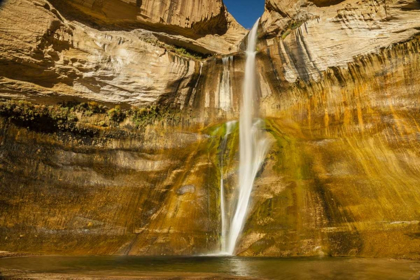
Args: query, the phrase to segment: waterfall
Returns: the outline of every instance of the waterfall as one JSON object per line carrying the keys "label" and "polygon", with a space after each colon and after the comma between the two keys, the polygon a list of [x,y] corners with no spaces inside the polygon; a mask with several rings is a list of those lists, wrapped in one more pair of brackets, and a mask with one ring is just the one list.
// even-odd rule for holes
{"label": "waterfall", "polygon": [[192,107],[193,105],[194,99],[195,101],[195,96],[197,91],[197,87],[199,83],[200,79],[202,75],[203,66],[203,62],[200,62],[200,66],[199,75],[196,82],[192,93],[189,101],[189,106]]}
{"label": "waterfall", "polygon": [[259,23],[259,18],[249,33],[246,54],[246,61],[245,76],[243,86],[243,97],[241,106],[240,121],[240,154],[239,181],[237,203],[233,218],[230,224],[229,233],[227,243],[227,253],[233,255],[238,238],[244,226],[251,194],[255,178],[259,169],[265,158],[269,145],[268,139],[264,136],[262,128],[263,124],[261,120],[254,121],[254,98],[256,74],[255,70],[257,34]]}
{"label": "waterfall", "polygon": [[224,255],[228,254],[227,250],[227,246],[228,242],[227,237],[228,227],[226,209],[225,193],[224,186],[224,151],[226,150],[227,146],[228,137],[232,132],[237,122],[238,121],[230,121],[225,124],[225,134],[223,138],[222,143],[221,149],[222,153],[220,157],[220,196],[221,218],[221,254]]}
{"label": "waterfall", "polygon": [[229,63],[231,59],[231,57],[223,57],[222,59],[223,67],[222,78],[221,83],[219,87],[219,106],[222,110],[227,111],[231,108],[232,100],[231,85],[230,78]]}

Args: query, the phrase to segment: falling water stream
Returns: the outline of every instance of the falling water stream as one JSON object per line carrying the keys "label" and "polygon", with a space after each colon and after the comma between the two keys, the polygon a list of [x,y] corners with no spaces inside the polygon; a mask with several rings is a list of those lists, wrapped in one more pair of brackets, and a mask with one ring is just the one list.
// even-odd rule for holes
{"label": "falling water stream", "polygon": [[203,62],[200,62],[200,66],[199,75],[193,90],[191,97],[189,101],[189,106],[192,107],[193,105],[194,99],[195,101],[195,96],[197,92],[197,88],[201,77],[202,75],[203,66]]}
{"label": "falling water stream", "polygon": [[[220,196],[221,218],[221,255],[228,255],[227,248],[227,239],[228,227],[227,216],[224,185],[224,157],[223,153],[220,157]],[[233,131],[237,121],[230,121],[225,124],[225,134],[222,141],[222,151],[225,151],[227,147],[228,137]]]}
{"label": "falling water stream", "polygon": [[232,100],[232,96],[230,78],[229,65],[230,61],[234,58],[231,56],[229,57],[224,57],[222,58],[223,68],[221,85],[219,91],[219,102],[220,102],[219,106],[222,110],[227,111],[231,108]]}
{"label": "falling water stream", "polygon": [[[264,159],[269,146],[269,141],[264,135],[262,128],[263,124],[261,120],[255,119],[254,112],[254,98],[256,86],[256,75],[255,68],[257,35],[259,18],[249,33],[248,38],[246,54],[246,61],[245,76],[243,86],[243,96],[241,108],[239,130],[240,128],[240,149],[239,184],[237,198],[237,202],[230,225],[226,241],[226,251],[221,252],[233,255],[235,251],[236,243],[245,223],[251,194],[255,178],[260,167]],[[225,207],[224,198],[222,198],[223,202],[223,207]],[[222,209],[223,215],[225,210]]]}

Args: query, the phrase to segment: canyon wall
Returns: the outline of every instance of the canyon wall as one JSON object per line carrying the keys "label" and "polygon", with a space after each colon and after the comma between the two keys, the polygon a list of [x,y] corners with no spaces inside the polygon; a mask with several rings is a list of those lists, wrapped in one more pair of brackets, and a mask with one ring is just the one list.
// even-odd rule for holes
{"label": "canyon wall", "polygon": [[419,204],[420,200],[419,153],[419,103],[420,81],[417,73],[420,66],[419,46],[420,6],[418,2],[373,1],[313,2],[267,1],[266,11],[262,19],[260,50],[260,69],[263,102],[261,106],[266,118],[267,128],[275,141],[263,171],[256,184],[254,204],[239,250],[243,255],[280,255],[287,256],[314,255],[396,257],[418,258],[420,246]]}
{"label": "canyon wall", "polygon": [[[1,95],[6,97],[10,95],[15,97],[39,99],[52,98],[54,103],[57,99],[87,99],[105,103],[144,106],[159,103],[182,102],[192,94],[201,70],[201,66],[210,49],[214,48],[221,51],[235,44],[235,48],[244,32],[242,27],[235,28],[237,39],[231,42],[217,35],[218,39],[212,40],[210,45],[200,44],[201,53],[183,48],[181,43],[188,45],[190,41],[196,41],[177,35],[164,35],[144,29],[101,31],[78,22],[66,20],[55,7],[45,1],[11,0],[2,5],[0,23],[4,28],[0,45],[0,73],[2,85]],[[170,44],[164,42],[171,39]],[[226,20],[231,17],[226,14]],[[215,88],[206,90],[212,92]],[[88,18],[88,14],[81,14]],[[171,100],[165,100],[169,96]]]}
{"label": "canyon wall", "polygon": [[[189,32],[177,29],[170,33],[157,32],[154,24],[129,24],[110,21],[109,25],[101,22],[94,13],[81,8],[72,2],[9,0],[0,7],[0,23],[4,30],[1,34],[0,51],[1,182],[1,228],[2,250],[67,254],[201,254],[218,251],[219,245],[219,218],[217,172],[212,161],[216,151],[203,129],[237,115],[240,94],[231,89],[240,87],[243,73],[244,56],[222,58],[220,54],[211,55],[216,48],[219,53],[237,51],[245,31],[227,12],[222,3],[214,4],[227,25],[223,35],[217,26],[208,25],[205,37],[190,26],[181,26]],[[207,14],[197,15],[194,10],[184,17],[207,19]],[[183,48],[182,44],[192,46],[193,50]],[[97,24],[104,24],[107,28],[98,29]],[[70,4],[80,10],[69,9]],[[180,16],[175,9],[172,15]]]}
{"label": "canyon wall", "polygon": [[[82,1],[8,0],[0,8],[0,118],[0,230],[1,250],[36,253],[79,254],[181,255],[215,253],[220,249],[220,179],[224,181],[228,201],[237,186],[238,151],[238,128],[235,122],[229,132],[225,122],[238,120],[245,58],[241,42],[246,32],[231,16],[220,1],[206,1],[201,5],[192,5],[196,1]],[[256,180],[248,220],[236,253],[247,256],[352,256],[420,258],[420,162],[419,129],[420,5],[418,1],[289,1],[267,0],[259,32],[257,75],[261,86],[256,94],[262,117],[272,140],[271,149]]]}

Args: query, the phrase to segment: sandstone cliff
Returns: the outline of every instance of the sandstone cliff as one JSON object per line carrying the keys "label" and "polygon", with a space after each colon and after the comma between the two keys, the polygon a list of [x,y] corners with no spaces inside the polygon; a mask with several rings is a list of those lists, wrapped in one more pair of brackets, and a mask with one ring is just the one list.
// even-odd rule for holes
{"label": "sandstone cliff", "polygon": [[420,6],[417,1],[343,1],[339,3],[322,1],[267,1],[266,11],[262,18],[260,49],[261,109],[265,114],[268,128],[276,142],[266,162],[266,166],[256,185],[254,206],[239,250],[246,255],[278,255],[291,256],[324,254],[339,255],[418,257],[420,248],[419,183],[418,109],[420,82],[417,74],[420,64],[419,46]]}
{"label": "sandstone cliff", "polygon": [[[262,28],[265,35],[267,47],[276,52],[276,56],[282,60],[285,78],[289,82],[295,82],[298,78],[307,82],[311,79],[318,80],[321,73],[331,67],[347,68],[349,62],[354,61],[355,56],[376,53],[382,48],[386,48],[395,43],[408,40],[419,33],[419,5],[417,1],[344,1],[337,4],[332,1],[333,4],[325,7],[317,7],[317,2],[293,1],[286,2],[285,1],[267,1],[266,10],[262,18]],[[320,2],[325,4],[325,0]]]}
{"label": "sandstone cliff", "polygon": [[[104,102],[133,105],[148,105],[163,102],[171,102],[175,99],[183,100],[193,92],[200,70],[204,55],[212,48],[224,53],[224,48],[232,48],[239,43],[244,30],[235,23],[235,28],[227,30],[227,39],[218,36],[202,37],[204,41],[209,40],[209,44],[199,42],[201,53],[190,52],[181,47],[197,41],[177,35],[170,35],[160,32],[158,33],[143,29],[134,29],[130,31],[101,31],[78,22],[66,20],[54,6],[45,1],[10,0],[4,4],[0,11],[0,23],[4,28],[0,45],[0,73],[2,85],[2,95],[36,99],[49,97],[56,98],[83,98]],[[234,22],[230,15],[224,14],[226,21]],[[164,99],[171,95],[170,101]],[[81,14],[85,18],[88,14]],[[235,32],[235,36],[228,35]]]}
{"label": "sandstone cliff", "polygon": [[[156,28],[155,24],[112,21],[106,24],[85,9],[69,9],[68,2],[9,0],[0,7],[0,23],[3,28],[0,42],[1,150],[1,174],[2,220],[1,233],[5,250],[70,254],[189,254],[204,253],[218,250],[218,204],[216,195],[218,186],[212,183],[216,178],[212,161],[208,156],[208,136],[200,130],[213,120],[231,118],[237,111],[239,99],[233,99],[232,83],[239,88],[244,57],[222,59],[219,53],[235,51],[245,32],[227,12],[221,3],[214,4],[221,9],[217,17],[225,16],[226,30],[222,32],[210,23],[205,31],[196,31],[191,26],[181,25],[172,30]],[[207,24],[206,15],[198,16]],[[216,50],[217,56],[206,57]],[[184,220],[195,220],[188,226]],[[33,215],[30,222],[24,216]],[[105,28],[98,29],[98,24],[104,24]],[[182,49],[182,43],[191,48]],[[41,196],[34,201],[32,195]],[[121,192],[121,197],[114,192]]]}
{"label": "sandstone cliff", "polygon": [[[235,52],[238,43],[245,34],[244,30],[228,12],[222,1],[173,1],[167,0],[163,1],[105,0],[107,1],[51,0],[50,2],[69,20],[81,22],[95,27],[100,30],[131,30],[140,28],[158,32],[167,40],[171,40],[178,44],[183,44],[190,49],[205,53],[212,52],[222,53]],[[188,40],[189,37],[196,40]]]}
{"label": "sandstone cliff", "polygon": [[[236,122],[228,135],[225,123],[238,118],[245,55],[236,52],[244,33],[220,2],[210,1],[201,9],[188,11],[187,0],[169,8],[171,1],[51,1],[10,0],[0,8],[0,97],[0,180],[0,240],[4,240],[1,250],[70,254],[187,254],[216,252],[220,246],[220,178],[224,179],[227,198],[231,197],[237,185],[238,129]],[[261,86],[257,94],[258,103],[273,144],[256,182],[248,222],[238,246],[238,254],[257,256],[306,256],[321,255],[419,258],[420,248],[420,164],[419,129],[420,6],[418,1],[290,1],[268,0],[261,22],[257,73]],[[159,18],[152,12],[156,9],[164,11]]]}

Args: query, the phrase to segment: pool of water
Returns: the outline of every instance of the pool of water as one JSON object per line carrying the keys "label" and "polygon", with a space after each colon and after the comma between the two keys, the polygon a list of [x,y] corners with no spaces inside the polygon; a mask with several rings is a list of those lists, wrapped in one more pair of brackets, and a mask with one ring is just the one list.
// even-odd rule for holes
{"label": "pool of water", "polygon": [[268,258],[215,257],[120,257],[116,256],[78,257],[70,257],[50,256],[48,257],[32,257],[6,258],[0,259],[0,271],[20,270],[29,273],[47,273],[73,275],[90,275],[111,277],[116,276],[124,276],[165,275],[170,276],[187,275],[203,275],[210,274],[215,275],[242,276],[260,279],[309,279],[313,280],[338,279],[370,279],[374,280],[381,279],[395,280],[399,279],[416,280],[420,279],[420,262],[401,260],[379,259],[345,258],[296,258],[290,259]]}

